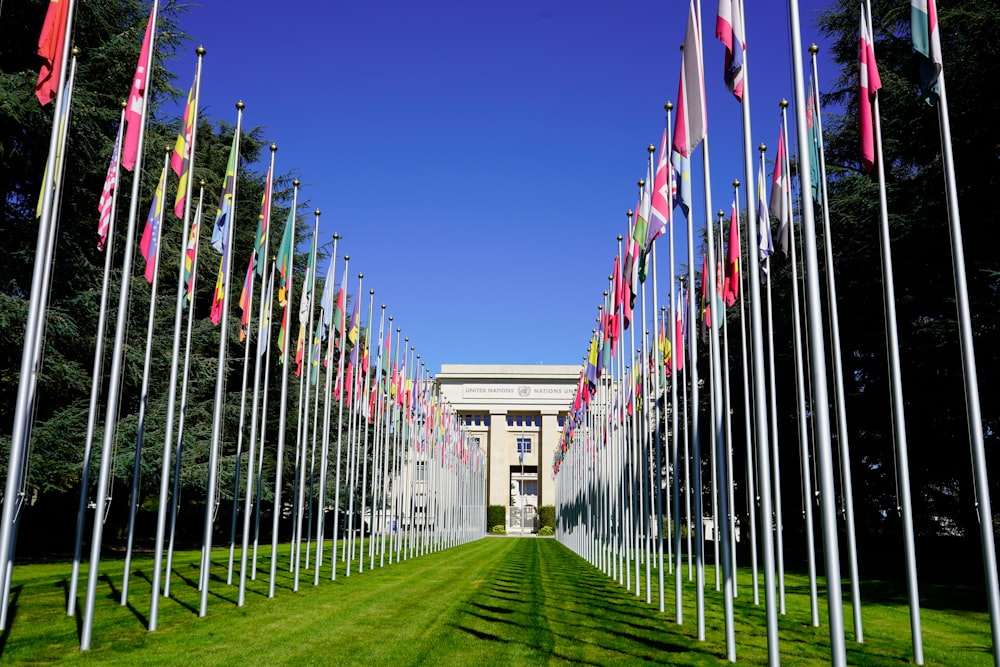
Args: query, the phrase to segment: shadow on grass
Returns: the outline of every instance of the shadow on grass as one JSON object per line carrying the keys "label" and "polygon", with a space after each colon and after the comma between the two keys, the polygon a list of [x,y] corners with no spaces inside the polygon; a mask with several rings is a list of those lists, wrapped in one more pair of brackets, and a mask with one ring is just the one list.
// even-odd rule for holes
{"label": "shadow on grass", "polygon": [[[121,596],[120,592],[115,586],[108,574],[103,574],[98,578],[108,585],[110,592],[106,597],[109,599],[119,602],[121,601]],[[126,600],[125,606],[140,622],[144,627],[148,627],[148,617],[137,609],[130,601]]]}
{"label": "shadow on grass", "polygon": [[3,656],[5,650],[8,642],[12,625],[17,612],[17,603],[23,587],[19,585],[11,588],[11,595],[8,604],[6,623],[2,632],[0,632],[0,656]]}

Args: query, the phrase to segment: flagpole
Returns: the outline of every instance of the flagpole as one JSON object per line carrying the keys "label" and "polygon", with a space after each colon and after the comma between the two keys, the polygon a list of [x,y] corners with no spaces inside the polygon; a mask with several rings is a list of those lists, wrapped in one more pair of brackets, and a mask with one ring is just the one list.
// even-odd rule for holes
{"label": "flagpole", "polygon": [[[806,305],[812,367],[814,406],[814,430],[820,466],[820,486],[827,582],[827,592],[831,650],[831,661],[836,665],[846,665],[846,651],[844,641],[843,611],[832,458],[825,353],[823,338],[817,250],[809,164],[811,157],[808,151],[800,151],[803,206],[803,229],[806,284]],[[808,139],[805,124],[805,94],[803,80],[802,53],[797,0],[789,0],[790,23],[792,28],[792,52],[797,132],[799,146],[808,146]]]}
{"label": "flagpole", "polygon": [[[268,354],[272,330],[274,298],[274,286],[273,276],[276,270],[276,266],[272,266],[267,293],[264,319],[267,323],[267,331],[261,326],[261,355],[259,362],[263,367],[263,386],[260,407],[259,434],[251,445],[255,448],[258,463],[253,491],[254,496],[253,511],[254,530],[251,550],[250,580],[257,581],[257,560],[259,544],[260,522],[263,504],[262,498],[263,480],[263,462],[266,440],[267,415],[269,408],[271,358]],[[270,262],[274,265],[276,258],[272,256]],[[248,488],[252,485],[248,481]]]}
{"label": "flagpole", "polygon": [[[166,179],[171,150],[168,145],[165,152],[163,172],[157,188],[159,211],[152,211],[154,221],[158,217],[160,221],[152,232],[154,246],[153,259],[147,259],[147,267],[151,260],[154,267],[154,273],[150,288],[148,319],[142,381],[141,385],[131,494],[129,506],[129,518],[124,567],[120,597],[120,605],[127,606],[128,597],[129,579],[136,513],[138,505],[139,481],[142,448],[144,437],[146,410],[148,396],[151,356],[155,318],[159,269],[158,263],[166,190]],[[156,600],[158,591],[151,596]]]}
{"label": "flagpole", "polygon": [[[748,365],[745,296],[747,292],[746,282],[747,272],[741,271],[739,292],[740,314],[741,353],[745,431],[744,435],[746,451],[746,487],[747,515],[749,526],[751,570],[753,593],[753,602],[755,606],[760,604],[759,591],[757,547],[756,501],[754,470],[754,447],[752,423],[753,415],[750,404],[750,385]],[[738,217],[739,190],[740,181],[734,178],[734,200]],[[748,235],[746,245],[748,256],[755,251]],[[753,215],[751,208],[747,208],[747,220]]]}
{"label": "flagpole", "polygon": [[[376,516],[375,510],[376,508],[378,472],[380,460],[380,450],[379,443],[381,432],[379,403],[377,400],[368,404],[369,415],[368,419],[370,423],[374,422],[374,427],[372,447],[372,463],[371,500],[368,544],[369,562],[369,570],[374,569],[374,548]],[[375,370],[375,378],[369,385],[365,391],[365,399],[368,400],[368,391],[371,390],[373,398],[377,394],[379,382],[381,378],[381,363]],[[375,340],[381,351],[381,341],[385,323],[385,305],[382,303],[379,331]],[[364,559],[364,550],[362,549],[358,572],[362,571],[362,563]],[[362,514],[363,519],[365,510],[365,501],[363,501]],[[371,321],[371,304],[369,311],[369,324]],[[363,498],[367,499],[367,490],[364,491]],[[373,299],[374,290],[370,290],[370,295]],[[367,472],[367,458],[364,465]],[[372,354],[368,345],[368,355]]]}
{"label": "flagpole", "polygon": [[[345,563],[345,576],[350,577],[354,551],[354,502],[357,474],[357,468],[358,432],[355,406],[357,406],[356,377],[358,377],[360,361],[357,352],[360,336],[360,318],[357,323],[359,328],[358,339],[352,345],[348,383],[344,383],[341,392],[341,400],[344,401],[344,389],[349,386],[348,393],[349,420],[348,431],[348,457],[346,474],[348,511],[346,515],[345,538],[343,542],[342,559]],[[358,288],[355,299],[355,307],[352,313],[348,338],[354,326],[354,312],[357,312],[362,293],[363,273],[358,273]]]}
{"label": "flagpole", "polygon": [[[190,361],[190,355],[194,316],[194,283],[196,279],[198,259],[199,236],[201,225],[203,200],[205,181],[201,180],[199,184],[199,200],[194,219],[193,234],[184,250],[185,256],[189,250],[193,250],[191,270],[188,281],[190,296],[188,310],[184,365],[178,420],[177,440],[174,457],[173,489],[171,497],[171,518],[170,535],[168,544],[163,592],[164,597],[169,597],[170,581],[178,504],[179,503],[181,455],[183,450],[183,440]],[[190,247],[192,240],[194,245]]]}
{"label": "flagpole", "polygon": [[186,247],[190,230],[190,204],[193,188],[193,172],[197,126],[198,101],[200,94],[200,79],[205,48],[199,45],[196,50],[197,57],[192,128],[191,136],[184,149],[189,162],[184,203],[183,228],[179,257],[178,287],[175,308],[174,332],[168,395],[166,423],[162,462],[155,548],[155,565],[152,577],[152,591],[148,631],[157,630],[158,611],[168,496],[176,391],[181,329],[184,310],[183,306],[186,293],[184,277],[186,262]]}
{"label": "flagpole", "polygon": [[[723,410],[725,421],[725,449],[727,477],[723,481],[728,499],[729,512],[727,517],[723,517],[728,521],[730,538],[725,547],[730,550],[730,559],[733,582],[733,598],[738,597],[738,590],[735,530],[735,501],[733,472],[732,415],[729,355],[728,318],[726,314],[725,299],[723,296],[723,306],[720,311],[722,334],[721,349],[720,353],[723,377]],[[719,253],[717,268],[721,263],[721,259],[723,255],[723,228],[724,213],[720,210],[723,214],[719,218],[719,241],[718,245]]]}
{"label": "flagpole", "polygon": [[[139,126],[131,196],[119,296],[118,314],[110,375],[98,486],[91,544],[91,553],[83,625],[81,629],[81,650],[89,650],[91,644],[93,617],[99,568],[104,516],[110,475],[111,457],[119,404],[125,332],[127,320],[128,303],[141,179],[148,98],[147,94],[141,96],[138,100],[130,99],[130,105],[139,102]],[[158,8],[158,0],[154,0],[148,27],[150,42],[144,71],[149,72],[152,66]],[[5,548],[6,543],[0,537],[0,549]],[[12,441],[12,453],[16,438],[16,434]],[[19,421],[15,419],[14,428],[18,427]],[[4,560],[0,550],[0,562]]]}
{"label": "flagpole", "polygon": [[[887,201],[878,94],[873,99],[874,133],[879,189],[879,209],[880,213],[879,236],[881,249],[883,280],[883,289],[890,382],[890,391],[896,460],[899,510],[901,514],[914,662],[919,665],[924,664],[912,511],[906,426],[902,387],[893,269],[888,220]],[[873,45],[872,27],[868,26],[864,37]],[[864,12],[862,7],[862,27],[866,26]],[[868,16],[872,16],[869,1]]]}
{"label": "flagpole", "polygon": [[[89,475],[96,424],[104,357],[104,340],[107,326],[108,302],[115,230],[115,221],[119,189],[117,183],[120,173],[120,158],[114,158],[114,173],[115,187],[112,191],[105,245],[105,263],[97,330],[95,337],[95,347],[87,431],[82,465],[80,495],[77,516],[74,546],[74,556],[67,598],[67,616],[75,616],[77,591],[89,486]],[[126,104],[123,100],[119,131],[113,156],[120,156],[124,130]]]}
{"label": "flagpole", "polygon": [[[833,264],[832,237],[830,223],[827,184],[818,85],[818,74],[816,58],[819,48],[813,43],[810,48],[813,79],[816,83],[814,106],[819,139],[818,146],[818,158],[822,201],[825,256],[830,325],[834,371],[838,443],[839,447],[843,505],[846,527],[851,585],[852,610],[856,643],[863,643],[863,633],[854,512],[852,474],[850,464],[849,433],[847,425],[843,362],[840,334],[837,291]],[[996,659],[1000,663],[1000,654]]]}
{"label": "flagpole", "polygon": [[[359,438],[362,449],[360,455],[362,459],[362,465],[361,478],[362,482],[361,499],[361,506],[359,514],[360,522],[360,538],[361,542],[359,551],[358,572],[363,572],[364,556],[364,517],[367,506],[368,442],[367,435],[368,429],[364,426],[371,423],[371,414],[365,415],[364,413],[369,407],[367,402],[370,379],[365,359],[363,357],[359,362],[359,367],[364,367],[364,385],[358,398],[362,401],[360,405],[360,415],[365,421],[364,425],[359,421],[359,430],[363,429],[364,433]],[[369,295],[368,324],[365,331],[365,344],[362,350],[362,354],[370,355],[370,332],[372,321],[374,290],[370,288]],[[369,551],[371,539],[369,535]]]}
{"label": "flagpole", "polygon": [[297,457],[298,471],[297,481],[298,491],[294,536],[294,574],[293,591],[299,591],[300,575],[301,541],[304,516],[305,490],[306,448],[309,438],[309,406],[311,389],[313,346],[318,343],[313,332],[313,321],[315,297],[316,259],[321,210],[317,208],[314,212],[314,231],[312,239],[311,258],[308,292],[309,296],[308,311],[305,326],[302,375],[304,388],[300,393],[300,456]]}
{"label": "flagpole", "polygon": [[[222,415],[225,403],[226,356],[228,339],[229,303],[232,249],[236,213],[239,158],[237,151],[233,175],[233,187],[231,209],[227,223],[227,238],[223,251],[224,279],[216,381],[211,440],[208,465],[208,477],[203,538],[203,549],[200,573],[200,593],[199,616],[204,617],[207,613],[208,594],[213,530],[218,459],[222,436]],[[242,101],[236,103],[237,113],[237,122],[235,130],[236,145],[239,146],[244,105]]]}
{"label": "flagpole", "polygon": [[968,293],[964,246],[961,224],[944,72],[942,68],[938,75],[938,116],[949,223],[959,329],[959,338],[964,372],[966,403],[973,463],[974,480],[980,525],[981,548],[984,562],[986,591],[989,609],[994,661],[1000,665],[1000,587],[998,583],[996,551],[987,466],[984,444],[978,377],[972,329],[972,320]]}
{"label": "flagpole", "polygon": [[71,78],[67,76],[67,66],[70,56],[75,9],[75,0],[63,0],[67,3],[65,32],[62,46],[52,128],[41,195],[41,210],[29,298],[22,354],[7,470],[7,475],[0,518],[0,581],[3,587],[3,595],[0,601],[0,629],[6,629],[9,604],[9,583],[12,577],[16,519],[14,509],[15,504],[20,505],[23,471],[28,452],[31,413],[33,409],[46,311],[49,297],[48,288],[51,278],[51,262],[36,260],[49,257],[55,241],[57,216],[52,213],[57,206],[55,192],[47,181],[48,165],[55,167],[64,151],[63,144],[66,133],[62,127],[62,118],[69,107],[72,94]]}
{"label": "flagpole", "polygon": [[[262,248],[254,248],[248,271],[248,281],[244,285],[247,301],[244,314],[248,321],[244,347],[243,372],[240,386],[241,393],[234,475],[228,562],[227,567],[227,585],[231,585],[233,575],[241,473],[246,410],[246,400],[252,330],[249,323],[249,313],[252,309],[254,284],[258,264],[262,265],[267,259],[260,254],[266,255],[269,244],[270,220],[270,209],[273,190],[273,175],[277,146],[274,142],[270,146],[270,162],[266,178],[264,199],[262,206],[260,225],[263,236]],[[260,290],[262,303],[265,293],[265,282],[262,274]],[[260,324],[258,320],[258,339],[260,335]],[[255,382],[259,377],[255,375]]]}
{"label": "flagpole", "polygon": [[[279,523],[281,516],[281,494],[283,457],[286,433],[288,382],[288,352],[290,345],[290,325],[293,306],[293,285],[295,242],[294,228],[296,217],[299,182],[296,178],[293,182],[293,197],[290,217],[287,224],[292,226],[292,243],[284,260],[286,273],[283,277],[285,284],[285,294],[286,302],[282,315],[282,326],[285,332],[281,354],[281,390],[275,473],[275,482],[272,518],[272,538],[268,597],[273,598],[275,593]],[[258,516],[261,511],[258,506]]]}
{"label": "flagpole", "polygon": [[[793,342],[796,389],[796,407],[801,468],[801,485],[803,500],[803,514],[805,531],[810,600],[810,620],[813,627],[819,626],[812,503],[813,497],[811,474],[809,463],[809,435],[806,415],[809,409],[807,403],[804,368],[806,361],[804,356],[801,323],[802,309],[800,301],[795,232],[795,225],[792,216],[791,190],[787,189],[782,192],[789,217],[789,255],[791,262],[792,284],[792,308]],[[784,135],[788,137],[787,122],[788,100],[782,99],[779,105],[781,110],[782,124]],[[789,179],[791,174],[789,154],[786,149],[782,169]]]}
{"label": "flagpole", "polygon": [[[272,301],[273,297],[273,265],[268,282],[261,275],[260,296],[258,311],[258,335],[254,376],[254,386],[252,398],[250,443],[248,449],[248,457],[246,483],[244,493],[243,527],[239,589],[237,601],[237,606],[243,606],[245,602],[246,584],[248,573],[247,565],[250,551],[250,526],[252,514],[259,519],[259,494],[260,478],[259,469],[255,477],[255,469],[262,467],[262,460],[257,463],[258,441],[258,426],[263,435],[264,427],[264,418],[258,419],[262,410],[259,399],[261,384],[261,374],[268,366],[265,358],[269,343]],[[262,269],[268,261],[266,254],[270,246],[270,199],[265,212],[267,224],[264,228],[263,255],[259,259]],[[253,550],[254,558],[251,564],[251,580],[256,578],[256,535]],[[254,503],[256,488],[258,503]],[[268,325],[265,332],[265,317]],[[266,396],[267,379],[264,390]]]}

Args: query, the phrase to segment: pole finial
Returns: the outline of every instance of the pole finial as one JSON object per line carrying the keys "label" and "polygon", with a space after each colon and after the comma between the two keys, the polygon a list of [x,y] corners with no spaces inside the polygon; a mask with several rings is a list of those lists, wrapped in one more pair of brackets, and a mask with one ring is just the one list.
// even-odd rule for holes
{"label": "pole finial", "polygon": [[205,56],[206,53],[206,49],[201,45],[199,45],[196,49],[195,51],[197,56],[201,57]]}
{"label": "pole finial", "polygon": [[815,43],[811,43],[808,50],[811,55],[815,55],[819,52],[819,48]]}
{"label": "pole finial", "polygon": [[655,152],[655,147],[653,144],[649,144],[647,148],[648,153],[652,154],[653,153]]}
{"label": "pole finial", "polygon": [[738,188],[740,186],[740,182],[739,179],[734,179],[733,184],[734,188]]}
{"label": "pole finial", "polygon": [[245,107],[245,105],[242,100],[241,100],[236,103],[236,109],[240,111],[242,111]]}
{"label": "pole finial", "polygon": [[779,105],[781,109],[785,109],[787,108],[789,104],[787,100],[788,99],[782,98],[780,102],[779,101]]}
{"label": "pole finial", "polygon": [[298,188],[300,184],[300,182],[298,178],[295,178],[292,183],[293,185],[293,187]]}
{"label": "pole finial", "polygon": [[321,215],[321,210],[317,208],[314,212],[314,215],[318,217]]}
{"label": "pole finial", "polygon": [[673,109],[674,105],[671,101],[667,101],[665,105],[664,106],[665,110],[669,113]]}
{"label": "pole finial", "polygon": [[272,153],[276,152],[278,148],[276,144],[273,141],[269,148]]}
{"label": "pole finial", "polygon": [[766,145],[763,143],[761,143],[758,149],[760,153],[765,153],[767,149]]}

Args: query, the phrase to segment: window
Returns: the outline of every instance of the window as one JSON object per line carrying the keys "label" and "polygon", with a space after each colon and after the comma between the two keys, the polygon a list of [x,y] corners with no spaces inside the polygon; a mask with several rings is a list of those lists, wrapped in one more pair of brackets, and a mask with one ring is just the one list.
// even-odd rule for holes
{"label": "window", "polygon": [[538,484],[537,480],[520,480],[520,495],[525,496],[538,496]]}
{"label": "window", "polygon": [[516,439],[517,451],[520,454],[526,454],[531,452],[531,438],[527,437],[519,437]]}
{"label": "window", "polygon": [[559,415],[558,416],[558,425],[560,428],[564,427],[565,423],[565,415],[561,414]]}

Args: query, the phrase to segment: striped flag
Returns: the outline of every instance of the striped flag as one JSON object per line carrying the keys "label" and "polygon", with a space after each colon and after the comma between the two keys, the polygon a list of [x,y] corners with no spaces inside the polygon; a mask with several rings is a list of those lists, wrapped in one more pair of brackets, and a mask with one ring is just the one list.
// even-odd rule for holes
{"label": "striped flag", "polygon": [[822,141],[819,126],[819,103],[818,92],[815,87],[812,74],[810,74],[809,94],[806,106],[806,118],[810,147],[810,168],[811,186],[814,200],[822,204],[821,187],[820,148]]}
{"label": "striped flag", "polygon": [[263,278],[263,273],[266,262],[267,249],[265,247],[270,218],[270,201],[272,190],[272,167],[269,166],[266,176],[264,190],[262,197],[261,211],[258,217],[258,227],[255,242],[255,269],[258,277]]}
{"label": "striped flag", "polygon": [[671,197],[668,173],[670,166],[668,158],[668,137],[665,129],[662,137],[653,185],[651,208],[651,214],[646,240],[646,247],[649,247],[656,238],[663,234],[667,223]]}
{"label": "striped flag", "polygon": [[232,212],[235,189],[235,177],[238,160],[239,142],[239,134],[234,132],[233,138],[221,195],[212,234],[211,243],[217,252],[225,254],[224,248],[227,240],[228,225]]}
{"label": "striped flag", "polygon": [[743,24],[741,10],[741,0],[719,0],[716,27],[716,36],[726,47],[724,66],[724,79],[727,87],[738,100],[742,101],[743,97],[745,40],[743,32]]}
{"label": "striped flag", "polygon": [[39,38],[37,53],[44,61],[40,69],[35,89],[36,97],[43,106],[51,101],[56,97],[62,63],[66,31],[68,26],[68,0],[51,0],[47,11]]}
{"label": "striped flag", "polygon": [[649,227],[649,222],[651,218],[651,192],[653,177],[653,158],[651,152],[648,156],[647,176],[643,183],[640,193],[640,200],[636,210],[636,220],[633,229],[632,238],[639,246],[641,251],[645,253],[648,247],[647,242]]}
{"label": "striped flag", "polygon": [[241,321],[241,325],[239,333],[239,339],[241,342],[245,339],[249,332],[249,327],[250,315],[252,308],[253,270],[255,259],[253,254],[249,261],[245,278],[239,300],[239,306],[242,310]]}
{"label": "striped flag", "polygon": [[217,326],[221,323],[222,317],[223,304],[225,295],[225,276],[228,257],[228,253],[224,253],[220,258],[220,265],[216,283],[213,293],[213,300],[211,308],[210,317],[213,324]]}
{"label": "striped flag", "polygon": [[287,297],[291,286],[291,278],[294,249],[295,219],[295,209],[291,208],[284,232],[275,259],[275,266],[279,274],[278,293],[278,305],[284,307],[288,301]]}
{"label": "striped flag", "polygon": [[195,287],[194,272],[194,268],[199,246],[200,234],[200,229],[202,214],[202,201],[199,197],[199,204],[194,217],[191,227],[185,250],[184,283],[185,285],[186,297],[189,303],[192,301]]}
{"label": "striped flag", "polygon": [[870,173],[874,165],[874,148],[873,115],[872,103],[877,92],[882,87],[875,59],[871,37],[866,20],[864,7],[862,5],[860,16],[859,41],[859,70],[858,99],[860,150],[860,156],[865,173]]}
{"label": "striped flag", "polygon": [[111,213],[114,190],[116,189],[119,170],[119,165],[124,126],[123,124],[119,126],[114,148],[99,202],[98,208],[100,215],[98,226],[98,250],[102,250],[106,242],[111,220]]}
{"label": "striped flag", "polygon": [[921,96],[931,105],[936,104],[939,93],[939,79],[943,66],[935,0],[911,0],[911,36],[914,49],[923,56],[920,60],[921,86]]}
{"label": "striped flag", "polygon": [[269,344],[274,282],[274,276],[272,272],[269,280],[267,294],[264,305],[260,329],[260,339],[259,344],[261,357],[265,356]]}
{"label": "striped flag", "polygon": [[148,282],[152,283],[156,274],[157,266],[158,249],[162,224],[162,214],[164,194],[166,189],[167,171],[165,164],[159,182],[156,188],[144,231],[140,243],[140,249],[146,261],[145,277]]}
{"label": "striped flag", "polygon": [[193,133],[196,120],[197,110],[195,106],[197,95],[197,87],[199,83],[196,77],[192,84],[184,111],[181,132],[178,134],[171,160],[171,168],[179,179],[175,200],[174,211],[176,217],[183,218],[191,167],[191,153]]}
{"label": "striped flag", "polygon": [[677,371],[683,370],[684,366],[684,337],[686,332],[685,321],[685,310],[682,295],[678,293],[675,308],[676,315],[675,332],[676,339],[675,362]]}
{"label": "striped flag", "polygon": [[151,11],[141,49],[126,109],[126,119],[127,125],[122,158],[122,166],[129,171],[133,171],[137,159],[139,136],[142,122],[144,99],[146,93],[148,73],[146,69],[149,61],[149,52],[151,44],[154,13]]}
{"label": "striped flag", "polygon": [[773,244],[767,208],[764,199],[764,185],[765,174],[763,162],[761,160],[757,182],[757,208],[758,242],[762,283],[766,277],[769,270],[769,258],[773,253]]}
{"label": "striped flag", "polygon": [[700,21],[693,0],[691,0],[685,39],[683,49],[677,108],[677,120],[674,131],[673,146],[683,157],[689,157],[707,134],[707,115],[705,97]]}

